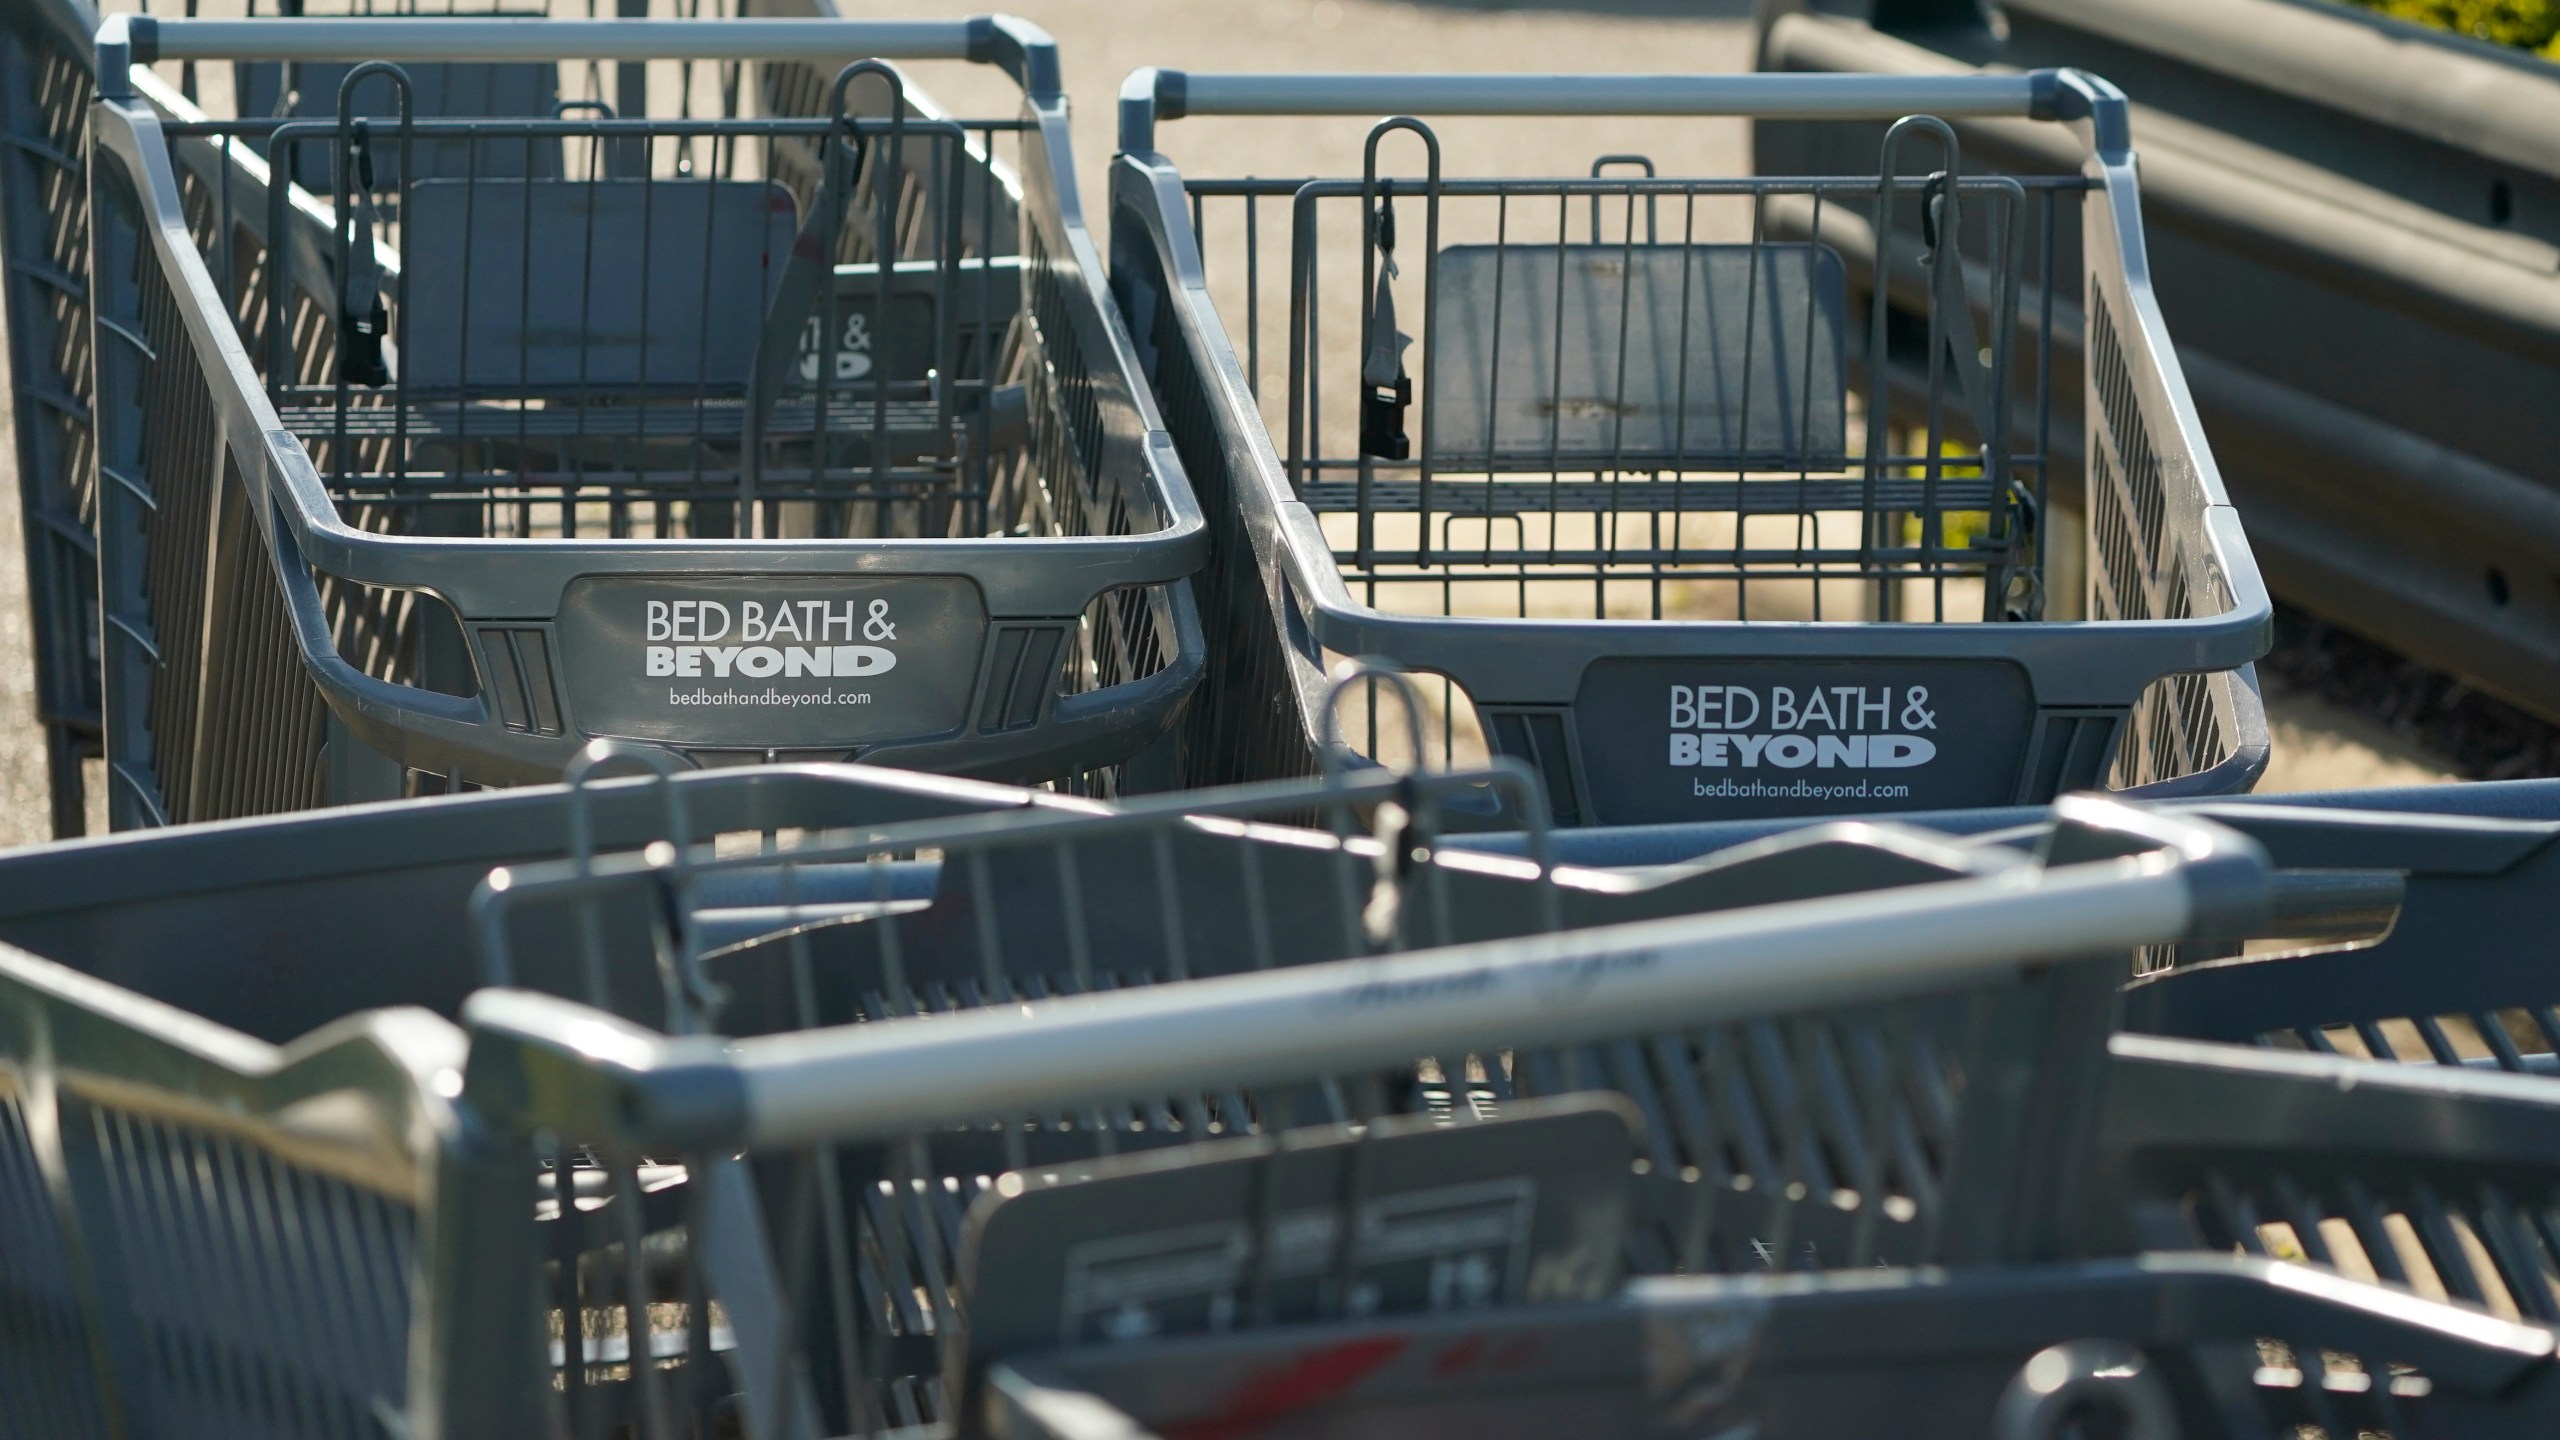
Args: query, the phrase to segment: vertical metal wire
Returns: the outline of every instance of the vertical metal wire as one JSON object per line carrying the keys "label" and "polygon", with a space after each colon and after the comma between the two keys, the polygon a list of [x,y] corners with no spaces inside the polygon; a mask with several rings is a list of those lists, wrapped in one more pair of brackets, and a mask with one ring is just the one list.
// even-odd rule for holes
{"label": "vertical metal wire", "polygon": [[[1797,419],[1797,547],[1800,557],[1807,548],[1806,529],[1811,508],[1808,502],[1812,456],[1812,405],[1815,344],[1812,339],[1819,331],[1819,295],[1818,270],[1822,247],[1822,224],[1825,195],[1821,186],[1810,187],[1810,220],[1806,245],[1808,249],[1802,373],[1799,378],[1799,413]],[[1819,553],[1820,535],[1812,536],[1816,554],[1810,569],[1813,619],[1823,619],[1823,562]],[[1737,525],[1743,506],[1737,501]]]}

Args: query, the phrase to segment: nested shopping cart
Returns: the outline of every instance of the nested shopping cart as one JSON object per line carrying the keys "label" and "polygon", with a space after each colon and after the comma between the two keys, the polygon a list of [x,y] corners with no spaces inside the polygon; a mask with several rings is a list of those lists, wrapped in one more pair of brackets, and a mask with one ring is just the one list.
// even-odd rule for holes
{"label": "nested shopping cart", "polygon": [[[2161,1100],[2184,1088],[2171,1157],[2138,1153],[2162,1140],[2150,1121],[2122,1126],[2128,1193],[2150,1190],[2156,1225],[2194,1227],[2210,1245],[2256,1255],[2304,1258],[2543,1320],[2558,1318],[2538,1186],[2493,1163],[2465,1162],[2463,1086],[2431,1077],[2467,1073],[2533,1092],[2560,1076],[2560,992],[2539,942],[2560,916],[2560,783],[2535,781],[2176,803],[2162,808],[2245,833],[2295,878],[2285,904],[2248,944],[2183,945],[2149,952],[2123,996],[2123,1056]],[[1549,847],[1581,865],[1675,865],[1728,846],[1778,841],[1799,825],[1736,824],[1584,831]],[[2390,1145],[2439,1149],[2424,1185],[2378,1182],[2319,1155],[2319,1137],[2356,1124],[2393,1136]],[[1999,846],[2035,844],[2042,818],[2020,808],[1930,815],[1928,826]],[[2199,1041],[2260,1047],[2271,1061],[2263,1071],[2233,1060],[2211,1072],[2186,1069]],[[2347,1122],[2334,1095],[2364,1089],[2363,1118]],[[2374,1072],[2395,1061],[2403,1073],[2382,1081]]]}
{"label": "nested shopping cart", "polygon": [[2560,785],[2522,782],[2497,787],[2493,813],[2420,815],[2291,806],[2210,807],[2211,812],[2253,835],[2285,864],[2324,869],[2335,879],[2378,872],[2402,877],[2406,897],[2387,914],[2294,937],[2291,945],[2181,952],[2127,992],[2127,1024],[2156,1034],[2245,1043],[2381,1061],[2403,1061],[2544,1077],[2560,1075],[2560,981],[2553,978],[2540,946],[2560,912],[2554,889],[2560,855]]}
{"label": "nested shopping cart", "polygon": [[[38,716],[47,740],[52,831],[65,836],[83,833],[87,811],[82,761],[102,755],[92,407],[93,370],[89,357],[88,111],[96,89],[91,47],[100,14],[87,0],[26,0],[0,19],[0,241],[6,278],[0,278],[18,397],[14,418],[20,506],[25,525]],[[329,115],[344,64],[322,71],[282,61],[198,68],[192,62],[168,67],[164,77],[177,97],[192,104],[229,81],[245,115]],[[415,97],[419,114],[465,115],[559,88],[530,64],[497,63],[415,67],[423,92]],[[462,0],[347,0],[342,4],[146,0],[113,8],[196,17],[267,8],[313,16],[339,11],[533,15],[540,7],[475,6]],[[575,79],[635,114],[645,109],[646,66],[627,62]],[[706,19],[730,13],[726,0],[652,0],[639,10]],[[757,14],[832,16],[830,0],[760,0]],[[634,0],[623,0],[613,13],[634,15]],[[705,113],[717,112],[717,94],[705,94]],[[679,94],[690,96],[689,77],[679,77]],[[736,93],[726,73],[717,89]]]}
{"label": "nested shopping cart", "polygon": [[[1009,1024],[1017,1006],[1058,996],[1306,966],[1384,946],[1535,933],[1567,906],[1601,917],[1749,908],[1781,895],[1842,897],[1926,882],[2019,883],[2018,852],[1852,828],[1813,831],[1664,875],[1569,878],[1542,917],[1536,867],[1468,859],[1427,846],[1430,825],[1346,849],[1235,825],[1258,808],[1309,804],[1285,789],[1136,807],[1110,817],[995,818],[881,833],[848,848],[786,856],[850,898],[876,886],[873,910],[705,953],[668,929],[661,965],[721,1034],[807,1035],[812,1024],[880,1025],[920,1011],[979,1011],[1006,1060],[908,1073],[903,1086],[975,1097],[1008,1077],[1049,1085],[1040,1119],[929,1130],[883,1148],[850,1148],[801,1181],[803,1214],[851,1215],[849,1237],[823,1223],[782,1267],[798,1275],[838,1245],[841,1293],[889,1298],[860,1342],[810,1334],[833,1368],[869,1365],[889,1424],[932,1419],[949,1338],[978,1312],[940,1297],[966,1261],[964,1210],[1002,1175],[1071,1172],[1113,1153],[1156,1155],[1276,1124],[1410,1112],[1465,1125],[1534,1099],[1605,1087],[1625,1095],[1642,1121],[1622,1257],[1638,1273],[1943,1263],[1975,1265],[2226,1245],[2201,1197],[2223,1152],[2218,1118],[2271,1100],[2286,1114],[2321,1116],[2292,1153],[2304,1173],[2342,1165],[2396,1215],[2410,1190],[2516,1161],[2517,1149],[2475,1146],[2468,1129],[2362,1156],[2348,1140],[2396,1096],[2324,1102],[2337,1076],[2262,1070],[2213,1047],[2165,1058],[2109,1045],[2115,991],[2136,963],[2124,948],[2084,963],[2030,967],[2033,978],[1920,997],[1850,985],[1819,1013],[1689,1030],[1662,1023],[1599,1043],[1465,1055],[1367,1073],[1346,1067],[1321,1084],[1233,1085],[1122,1105],[1083,1106],[1047,1053]],[[520,867],[492,885],[490,953],[542,956],[505,932],[566,902],[673,896],[720,868],[636,857],[617,865]],[[2044,841],[2055,865],[2183,843],[2133,816],[2077,808]],[[1945,937],[1950,950],[1981,962],[2011,943],[1974,914]],[[1472,974],[1368,991],[1387,1007],[1475,987]],[[1606,982],[1616,958],[1563,965],[1547,1001]],[[931,899],[901,888],[902,856],[922,848],[940,855]],[[1905,960],[1938,943],[1905,915],[1891,943]],[[2141,1132],[2147,1147],[2136,1171],[2095,1138]],[[1145,1066],[1163,1047],[1118,1035],[1109,1041],[1123,1065]],[[819,1380],[832,1426],[844,1427],[859,1396]],[[1322,1044],[1311,1026],[1292,1053],[1312,1065]],[[2519,1118],[2518,1145],[2560,1121]],[[1403,783],[1380,775],[1346,782],[1357,792]],[[2284,1342],[2312,1354],[2323,1345],[2300,1333]],[[837,1075],[844,1095],[875,1088]]]}
{"label": "nested shopping cart", "polygon": [[[1380,654],[1445,681],[1432,746],[1519,756],[1539,769],[1564,823],[1625,823],[2038,802],[2075,787],[2204,794],[2245,789],[2263,763],[2266,736],[2251,663],[2268,642],[2269,603],[2148,290],[2135,171],[2119,92],[2077,71],[1993,77],[1212,75],[1143,69],[1124,85],[1112,198],[1115,291],[1219,545],[1202,604],[1225,669],[1191,729],[1193,774],[1219,778],[1314,769],[1327,654]],[[1847,173],[1737,178],[1657,174],[1641,129],[1579,176],[1537,178],[1438,135],[1434,116],[1690,117],[1794,116],[1884,131]],[[2088,534],[2052,523],[2053,310],[2035,307],[2062,227],[2078,228],[2090,321]],[[1213,115],[1390,117],[1340,142],[1317,178],[1230,178],[1158,153],[1160,122]],[[1979,115],[2068,127],[2084,147],[2076,176],[2015,176],[1969,171],[1946,118]],[[1849,291],[1847,256],[1891,255],[1901,307]]]}
{"label": "nested shopping cart", "polygon": [[[1252,824],[1255,813],[1322,809],[1323,792],[1285,787],[1112,812],[1059,800],[1006,817],[963,815],[771,855],[665,848],[565,865],[510,867],[487,888],[491,962],[505,978],[580,993],[581,954],[639,977],[666,1028],[777,1032],[740,1042],[664,1040],[596,1011],[519,992],[477,1002],[469,1064],[431,1016],[349,1019],[286,1050],[164,1007],[202,957],[179,946],[130,957],[124,987],[11,953],[1,1055],[36,1121],[26,1127],[32,1166],[69,1179],[60,1213],[16,1191],[9,1219],[24,1234],[88,1213],[98,1247],[121,1247],[157,1268],[85,1279],[97,1322],[64,1318],[64,1277],[27,1271],[0,1301],[55,1326],[100,1323],[104,1385],[127,1407],[262,1424],[286,1406],[323,1434],[407,1408],[415,1434],[543,1434],[552,1395],[585,1432],[630,1423],[641,1434],[741,1414],[748,1433],[817,1433],[944,1414],[936,1353],[1015,1282],[975,1275],[955,1292],[971,1195],[1107,1165],[1115,1150],[1172,1165],[1231,1163],[1202,1141],[1302,1122],[1374,1119],[1383,1142],[1518,1113],[1537,1095],[1613,1088],[1633,1104],[1632,1212],[1577,1249],[1668,1268],[1644,1237],[1670,1235],[1702,1268],[1861,1267],[1875,1259],[2026,1260],[2074,1243],[2108,1246],[2124,1188],[2071,1193],[2088,1140],[2146,1118],[2173,1143],[2182,1112],[2137,1108],[2102,1132],[2085,1123],[2094,1088],[2128,1062],[2165,1072],[2123,1089],[2132,1099],[2206,1086],[2211,1114],[2283,1085],[2329,1095],[2332,1160],[2402,1180],[2440,1157],[2369,1153],[2366,1103],[2332,1077],[2218,1058],[2108,1055],[2103,1025],[2130,950],[2254,929],[2268,897],[2265,871],[2245,845],[2103,808],[2069,811],[2042,862],[1861,826],[1760,846],[1670,877],[1543,876],[1534,864],[1429,851],[1435,783],[1353,776],[1336,795],[1383,818],[1378,836],[1316,834]],[[2314,1276],[2216,1281],[2246,1293],[2214,1347],[2224,1393],[2272,1418],[2308,1412],[2391,1424],[2476,1403],[2529,1404],[2534,1334]],[[2560,1110],[2500,1091],[2461,1096],[2467,1122],[2427,1133],[2462,1160],[2528,1172]],[[1371,953],[1457,937],[1548,930],[1576,906],[1644,914],[1648,882],[1730,912],[1420,956]],[[748,877],[810,922],[772,940],[705,944],[703,914]],[[1466,1249],[1396,1302],[1534,1298],[1485,1279],[1494,1260]],[[653,834],[640,803],[709,796],[758,776],[619,783],[618,844]],[[2039,1344],[2083,1333],[2087,1276],[2064,1277]],[[589,941],[559,902],[605,902],[597,918],[656,918]],[[212,1266],[275,1275],[246,1319]],[[121,1349],[114,1328],[130,1311],[174,1339],[161,1351]],[[1495,1187],[1550,1172],[1551,1141],[1506,1162]],[[1255,895],[1294,902],[1257,942]],[[1596,1297],[1614,1272],[1571,1270],[1570,1295]],[[2321,1355],[2330,1379],[2262,1361]],[[871,962],[822,936],[869,931]],[[2017,1367],[2008,1341],[1985,1342],[1985,1362]]]}
{"label": "nested shopping cart", "polygon": [[[618,778],[610,765],[581,767],[579,784],[524,787],[144,832],[16,851],[0,859],[0,941],[139,989],[215,1023],[279,1043],[360,1009],[392,1004],[424,1007],[451,1018],[482,976],[470,923],[471,896],[494,867],[639,850],[657,842],[785,855],[798,845],[922,819],[1022,807],[1093,813],[1095,801],[877,766],[765,766]],[[724,945],[842,911],[856,901],[803,877],[786,905],[780,871],[732,871],[695,897],[694,933],[701,944]],[[651,917],[644,905],[596,915],[596,939],[612,954],[648,953]],[[655,979],[631,973],[601,996],[626,1014],[657,1020]],[[573,947],[578,935],[568,926],[526,941]],[[174,969],[162,958],[181,952],[194,960]]]}
{"label": "nested shopping cart", "polygon": [[[175,978],[176,958],[129,989],[14,951],[0,958],[11,1120],[5,1214],[14,1239],[6,1305],[66,1363],[11,1398],[66,1434],[89,1407],[112,1403],[135,1420],[187,1415],[206,1429],[295,1421],[316,1433],[359,1433],[391,1414],[420,1436],[539,1434],[564,1402],[580,1428],[628,1423],[648,1435],[734,1413],[748,1434],[814,1433],[817,1402],[791,1398],[814,1384],[866,1393],[867,1364],[834,1370],[857,1338],[793,1288],[856,1263],[839,1248],[800,1251],[811,1215],[844,1204],[878,1213],[888,1239],[942,1207],[943,1186],[916,1192],[916,1218],[895,1187],[794,1187],[784,1134],[761,1133],[747,1163],[692,1154],[732,1122],[720,1098],[760,1046],[798,1047],[819,1067],[841,1066],[841,1033],[802,1032],[705,1052],[681,1076],[654,1063],[668,1041],[586,1010],[516,991],[478,1002],[473,1040],[418,1011],[353,1015],[284,1049],[177,1011],[149,995]],[[1592,968],[1555,953],[1456,956],[1439,970],[1493,980],[1449,987],[1431,971],[1356,961],[1348,975],[1303,967],[1244,1024],[1242,1049],[1217,1038],[1222,981],[1084,1000],[1086,1017],[1138,1019],[1169,1001],[1185,1047],[1137,1046],[1009,1005],[957,1024],[1005,1021],[1012,1068],[987,1066],[941,1019],[875,1022],[856,1031],[908,1044],[896,1095],[792,1067],[826,1094],[888,1104],[884,1121],[915,1145],[970,1144],[972,1134],[920,1128],[1022,1106],[1114,1106],[1116,1093],[1279,1085],[1329,1067],[1357,1074],[1411,1052],[1414,1022],[1455,1040],[1490,1022],[1521,1041],[1594,1039],[1600,1026],[1672,1023],[1691,1012],[1632,994],[1683,971],[1700,1019],[1732,1002],[1704,1000],[1742,972],[1648,949]],[[2107,861],[2022,887],[2015,873],[1960,882],[1961,894],[1903,891],[1892,951],[1785,969],[1783,1005],[1927,950],[1948,967],[1936,980],[2015,971],[1954,933],[2023,923],[2018,942],[2039,951],[2065,916],[2075,944],[2170,939],[2223,914],[2255,872],[2245,858],[2193,853],[2187,862]],[[700,1104],[643,1157],[596,1128],[590,1099],[642,1128],[662,1124],[687,1094]],[[1093,1074],[1041,1042],[1052,1034],[1073,1044],[1098,1039],[1148,1073]],[[1136,1124],[1086,1126],[1085,1154],[1166,1126],[1141,1103]],[[1307,1028],[1284,1013],[1311,1002],[1340,1016],[1320,1054],[1301,1054]],[[1752,925],[1708,923],[1721,961],[1754,946]],[[1858,922],[1836,906],[1793,940],[1799,950]],[[946,1086],[930,1072],[946,1038],[964,1043],[948,1056],[971,1081]],[[969,857],[965,824],[946,829],[945,874]],[[2188,865],[2226,871],[2222,887],[2190,884]],[[1569,977],[1587,1003],[1559,1007],[1554,983]],[[938,1281],[917,1295],[948,1318],[950,1301]],[[571,1295],[546,1342],[540,1310]],[[1936,914],[1941,944],[1909,947]],[[838,1134],[835,1117],[813,1115],[818,1140]]]}
{"label": "nested shopping cart", "polygon": [[[1666,1027],[1708,1026],[1969,990],[1994,1003],[2050,957],[2247,929],[2267,895],[2264,864],[2203,827],[2114,830],[2085,809],[2066,825],[2088,848],[1934,881],[1694,919],[1045,1000],[1020,990],[972,1015],[911,1015],[745,1040],[667,1037],[537,993],[492,992],[470,1004],[467,1038],[423,1015],[365,1015],[282,1052],[32,957],[0,956],[8,1035],[49,1034],[50,1048],[5,1050],[26,1141],[9,1158],[59,1185],[64,1210],[14,1188],[4,1215],[23,1233],[86,1214],[85,1244],[18,1286],[10,1300],[90,1285],[96,1307],[49,1313],[59,1354],[100,1333],[94,1367],[64,1366],[15,1398],[62,1431],[93,1403],[213,1427],[292,1414],[313,1432],[359,1432],[395,1413],[413,1435],[527,1435],[604,1430],[814,1435],[911,1421],[867,1376],[949,1344],[970,1397],[954,1422],[1030,1397],[1005,1377],[1031,1351],[1092,1343],[1062,1374],[1145,1366],[1148,1338],[1289,1324],[1272,1349],[1370,1324],[1416,1335],[1533,1335],[1667,1303],[1701,1356],[1750,1386],[1801,1386],[1808,1367],[1851,1382],[1884,1365],[1956,1408],[2060,1388],[2044,1350],[2077,1344],[2070,1386],[2167,1403],[2188,1435],[2241,1435],[2310,1418],[2410,1432],[2483,1414],[2520,1425],[2550,1403],[2552,1332],[2290,1268],[2216,1258],[1996,1268],[1953,1278],[1870,1272],[1851,1249],[1792,1278],[1614,1295],[1618,1240],[1653,1118],[1629,1104],[1468,1097],[1442,1117],[1388,1118],[1374,1087],[1422,1054],[1607,1056]],[[936,1158],[1072,1133],[1084,1141],[986,1186],[959,1269],[878,1272],[881,1256],[950,1221],[970,1190],[934,1172]],[[2017,1083],[1977,1073],[1959,1095],[1980,1176],[2014,1177]],[[1509,1348],[1440,1375],[1492,1405],[1573,1358]],[[1303,1091],[1323,1105],[1330,1073],[1367,1126],[1265,1136],[1286,1114],[1242,1100]],[[1972,1320],[1913,1351],[1858,1339],[1932,1321]],[[1786,1435],[1858,1435],[1864,1412],[1789,1419]],[[1865,838],[1901,861],[1957,854],[1911,832]],[[2521,1128],[2546,1108],[2491,1093],[2480,1111]],[[1239,839],[1242,796],[1189,829]],[[900,1309],[925,1309],[920,1346],[890,1343]],[[966,874],[978,850],[960,821],[944,874]],[[1335,1399],[1388,1372],[1326,1370]],[[1796,1186],[1779,1186],[1739,1228],[1795,1205]],[[1268,1421],[1327,1394],[1264,1394]],[[547,876],[588,895],[602,870]],[[144,1308],[157,1346],[117,1327]],[[2009,1068],[2039,1068],[2026,1047],[1998,1045]],[[224,1280],[264,1275],[248,1308]],[[1800,1123],[1819,1088],[1771,1113]],[[175,1278],[132,1287],[130,1260]],[[659,881],[702,879],[660,855]]]}
{"label": "nested shopping cart", "polygon": [[[121,826],[271,811],[345,798],[550,779],[590,736],[653,743],[703,763],[836,757],[1108,790],[1168,726],[1198,676],[1203,648],[1187,584],[1207,539],[1100,290],[1099,261],[1080,225],[1050,42],[1015,22],[547,21],[472,18],[195,21],[113,17],[101,33],[99,74],[123,81],[94,110],[102,563],[113,814]],[[284,64],[339,89],[318,117],[202,118],[136,63]],[[1023,88],[1018,116],[960,121],[926,105],[882,55],[999,66]],[[428,119],[418,67],[524,69],[556,79],[523,114]],[[592,76],[641,64],[649,114],[622,115]]]}

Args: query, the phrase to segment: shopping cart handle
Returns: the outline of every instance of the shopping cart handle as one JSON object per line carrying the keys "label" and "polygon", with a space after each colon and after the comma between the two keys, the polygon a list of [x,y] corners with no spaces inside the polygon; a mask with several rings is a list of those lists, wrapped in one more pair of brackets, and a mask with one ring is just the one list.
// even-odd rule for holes
{"label": "shopping cart handle", "polygon": [[2122,149],[2123,97],[2111,84],[2077,71],[2047,69],[2023,73],[1938,76],[1799,74],[1596,74],[1586,75],[1202,74],[1152,67],[1136,70],[1123,83],[1120,100],[1120,149],[1127,154],[1153,152],[1155,121],[1206,115],[1232,115],[1737,116],[1803,119],[1892,119],[1920,111],[1944,117],[1997,117],[2098,122],[2091,143],[2101,150]]}
{"label": "shopping cart handle", "polygon": [[2266,857],[2251,841],[2219,827],[2191,823],[2166,832],[2167,846],[2140,856],[1559,933],[745,1039],[664,1038],[565,1000],[520,991],[482,990],[463,1009],[474,1042],[466,1088],[492,1121],[525,1133],[541,1128],[644,1148],[702,1149],[860,1140],[994,1115],[1057,1112],[1212,1085],[1254,1085],[1493,1046],[1581,1044],[1641,1026],[1674,1029],[1933,993],[2062,957],[2177,942],[2265,911]]}
{"label": "shopping cart handle", "polygon": [[2271,878],[2269,922],[2263,928],[2264,938],[2294,940],[2357,940],[2379,935],[2393,924],[2406,897],[2407,881],[2404,873],[2392,870],[2279,871]]}
{"label": "shopping cart handle", "polygon": [[102,98],[127,98],[127,67],[162,60],[251,60],[296,61],[378,58],[404,62],[470,62],[687,59],[705,61],[802,60],[963,60],[1000,67],[1029,94],[1055,96],[1061,88],[1055,41],[1036,25],[1007,15],[915,22],[756,18],[707,20],[569,20],[485,18],[167,19],[117,13],[102,21],[95,37]]}

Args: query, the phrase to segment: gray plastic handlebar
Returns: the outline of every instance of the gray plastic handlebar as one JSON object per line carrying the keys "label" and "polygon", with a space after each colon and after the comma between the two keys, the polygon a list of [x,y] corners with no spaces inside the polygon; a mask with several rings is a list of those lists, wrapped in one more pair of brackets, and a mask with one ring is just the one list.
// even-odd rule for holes
{"label": "gray plastic handlebar", "polygon": [[166,60],[342,60],[359,58],[433,62],[686,59],[714,61],[866,59],[971,61],[1002,67],[1027,93],[1054,95],[1060,86],[1055,41],[1036,26],[1008,16],[981,16],[939,21],[870,21],[762,18],[707,20],[572,20],[479,18],[165,19],[119,14],[103,20],[96,35],[102,85],[122,76],[126,65]]}
{"label": "gray plastic handlebar", "polygon": [[1198,74],[1152,67],[1134,71],[1121,87],[1119,124],[1122,152],[1152,152],[1156,121],[1206,115],[1731,115],[1809,119],[1890,119],[1918,111],[1951,117],[2075,118],[2072,88],[2061,71],[1941,76],[1792,74],[1594,75]]}
{"label": "gray plastic handlebar", "polygon": [[2093,954],[2226,932],[2265,913],[2270,869],[2263,849],[2228,829],[2073,796],[2063,817],[2091,832],[2117,827],[2166,847],[2147,853],[1770,906],[1226,976],[1030,1003],[736,1040],[662,1037],[553,997],[492,988],[472,997],[464,1014],[475,1035],[469,1093],[491,1097],[490,1117],[506,1124],[693,1150],[865,1139],[1034,1109],[1047,1113],[1212,1085],[1272,1083],[1479,1047],[1584,1043],[1634,1030],[1663,1030],[1917,995],[2067,955]]}

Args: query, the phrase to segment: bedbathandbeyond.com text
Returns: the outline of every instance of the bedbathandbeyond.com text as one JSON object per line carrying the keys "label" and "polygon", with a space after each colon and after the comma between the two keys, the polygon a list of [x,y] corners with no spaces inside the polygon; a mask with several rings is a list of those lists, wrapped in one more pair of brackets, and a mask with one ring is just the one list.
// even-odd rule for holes
{"label": "bedbathandbeyond.com text", "polygon": [[873,695],[867,691],[841,691],[832,689],[813,692],[791,692],[768,686],[760,691],[714,690],[701,687],[685,690],[670,687],[667,703],[674,706],[762,706],[791,707],[871,704]]}

